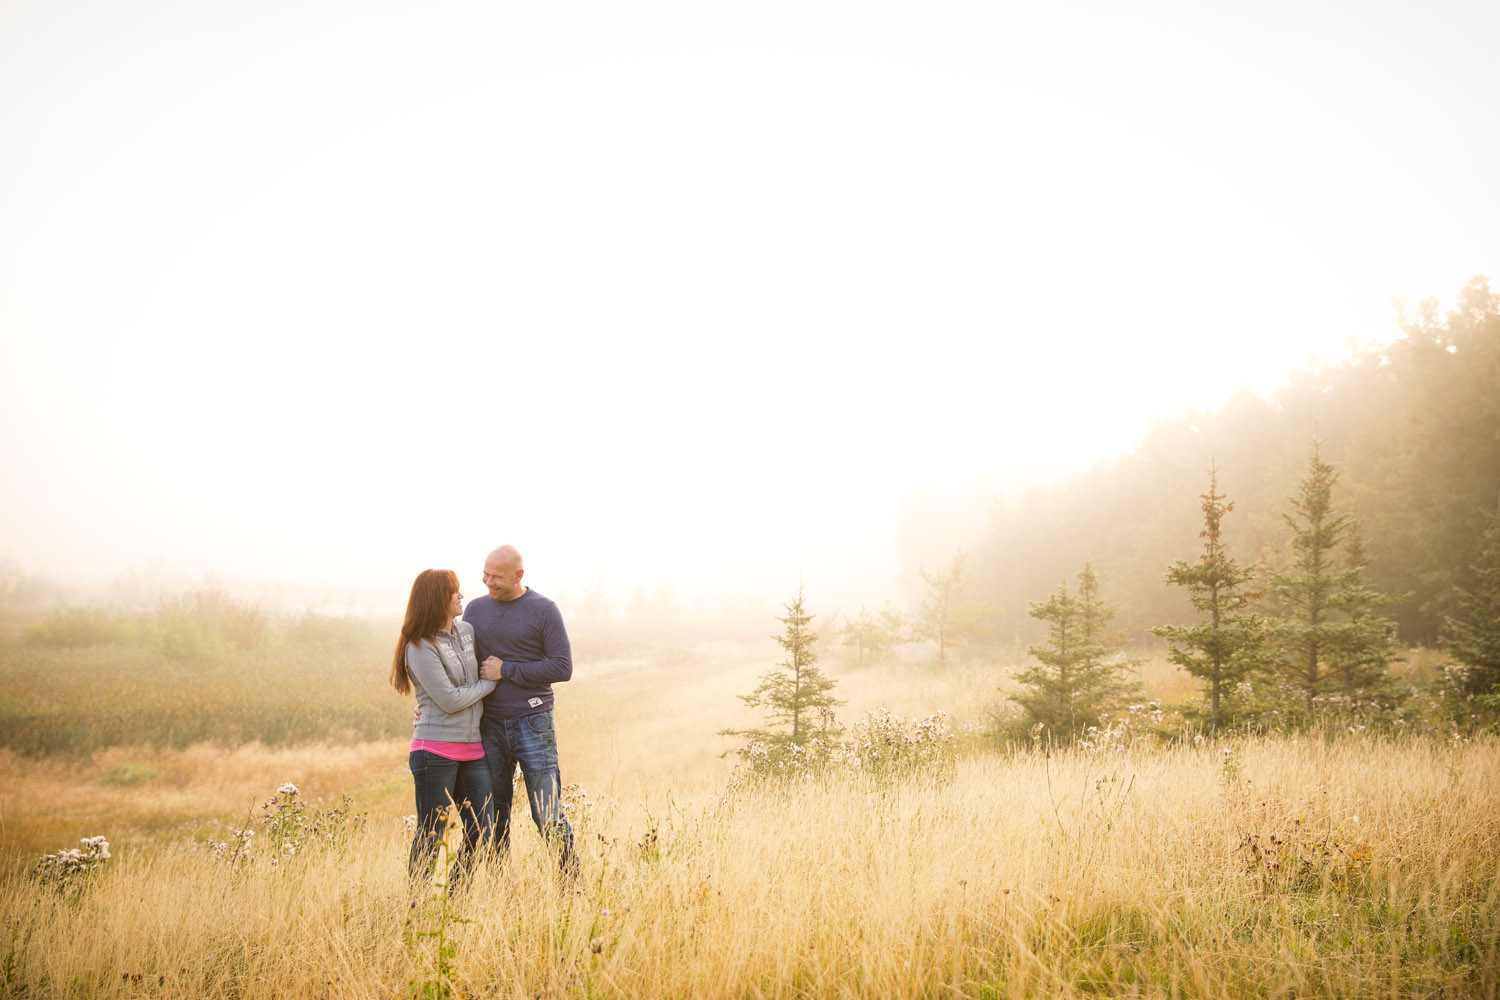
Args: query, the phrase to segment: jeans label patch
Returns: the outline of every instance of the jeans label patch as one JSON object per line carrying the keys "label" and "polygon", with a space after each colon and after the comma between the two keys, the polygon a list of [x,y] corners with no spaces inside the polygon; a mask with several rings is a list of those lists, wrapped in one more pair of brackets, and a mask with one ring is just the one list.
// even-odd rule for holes
{"label": "jeans label patch", "polygon": [[528,702],[529,706],[534,708],[539,707],[543,704],[543,700],[538,697],[533,697]]}

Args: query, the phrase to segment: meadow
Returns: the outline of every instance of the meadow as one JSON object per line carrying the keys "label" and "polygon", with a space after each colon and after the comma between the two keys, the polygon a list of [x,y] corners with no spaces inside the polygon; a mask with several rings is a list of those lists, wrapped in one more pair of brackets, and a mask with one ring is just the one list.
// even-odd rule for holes
{"label": "meadow", "polygon": [[[82,646],[50,641],[66,621],[6,621],[0,634],[4,760],[0,762],[0,996],[391,997],[404,996],[597,997],[1495,997],[1500,990],[1500,742],[1491,736],[1271,736],[1168,743],[1126,728],[1077,747],[998,746],[980,732],[1008,666],[976,659],[939,671],[913,657],[859,668],[824,650],[848,730],[841,750],[813,760],[739,759],[721,729],[759,722],[738,699],[777,658],[773,642],[750,635],[576,634],[576,678],[558,690],[558,729],[569,807],[583,858],[581,879],[561,880],[524,813],[515,814],[515,853],[448,898],[406,884],[410,780],[403,751],[410,707],[385,687],[385,623],[300,619],[251,625],[243,646],[165,639],[170,623],[123,616]],[[40,857],[102,834],[112,857],[68,874],[34,875]],[[1144,677],[1153,694],[1188,690],[1159,663]],[[196,680],[180,708],[167,695]]]}

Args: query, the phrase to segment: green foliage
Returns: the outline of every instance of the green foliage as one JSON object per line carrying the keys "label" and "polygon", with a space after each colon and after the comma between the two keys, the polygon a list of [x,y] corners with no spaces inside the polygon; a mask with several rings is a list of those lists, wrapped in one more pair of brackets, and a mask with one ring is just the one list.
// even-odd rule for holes
{"label": "green foliage", "polygon": [[1150,630],[1170,643],[1168,658],[1205,683],[1209,702],[1209,731],[1218,732],[1226,699],[1260,664],[1266,628],[1264,621],[1246,610],[1259,595],[1253,590],[1254,570],[1241,565],[1227,553],[1223,541],[1223,518],[1235,505],[1217,490],[1217,467],[1210,469],[1210,491],[1201,495],[1203,552],[1195,564],[1179,560],[1169,567],[1165,582],[1186,588],[1191,605],[1200,612],[1200,623],[1188,626],[1160,626]]}
{"label": "green foliage", "polygon": [[1070,741],[1101,724],[1106,714],[1116,709],[1134,690],[1126,675],[1131,665],[1121,655],[1125,642],[1124,634],[1107,630],[1116,610],[1099,598],[1097,578],[1090,563],[1078,575],[1078,593],[1070,595],[1066,582],[1045,602],[1030,604],[1030,615],[1049,624],[1048,643],[1030,646],[1027,652],[1039,662],[1018,675],[1018,683],[1031,690],[1012,696],[1032,720],[1043,725],[1053,739]]}
{"label": "green foliage", "polygon": [[156,768],[145,765],[123,763],[113,767],[102,776],[102,780],[105,784],[122,787],[126,787],[144,783],[155,779],[161,776],[161,772]]}
{"label": "green foliage", "polygon": [[967,554],[961,553],[954,557],[946,569],[936,572],[918,571],[928,589],[920,607],[911,624],[911,634],[915,640],[935,643],[938,665],[946,666],[954,649],[983,635],[992,623],[993,614],[985,607],[968,595]]}
{"label": "green foliage", "polygon": [[271,637],[270,618],[258,607],[229,597],[217,586],[207,586],[165,598],[152,612],[65,606],[43,620],[26,626],[22,639],[30,647],[57,649],[87,649],[113,645],[132,646],[148,645],[167,658],[178,662],[211,660],[235,652],[251,652],[264,648]]}
{"label": "green foliage", "polygon": [[[1091,556],[1121,606],[1120,623],[1135,630],[1164,623],[1189,625],[1179,594],[1160,585],[1161,567],[1197,547],[1195,497],[1201,490],[1201,471],[1213,461],[1234,475],[1238,509],[1223,522],[1238,551],[1251,555],[1280,545],[1285,529],[1276,513],[1301,476],[1305,441],[1321,435],[1326,459],[1341,468],[1340,490],[1357,505],[1370,542],[1366,578],[1373,591],[1396,596],[1379,614],[1396,622],[1405,645],[1436,644],[1446,616],[1464,619],[1459,594],[1482,586],[1470,568],[1480,564],[1481,539],[1500,492],[1500,300],[1484,278],[1476,278],[1459,292],[1455,308],[1444,316],[1433,301],[1402,315],[1391,339],[1356,350],[1347,360],[1293,372],[1287,386],[1264,399],[1245,389],[1213,412],[1189,412],[1154,423],[1131,453],[1093,468],[1073,481],[997,508],[970,561],[975,597],[994,606],[1016,608]],[[1007,630],[1031,642],[1040,637],[1038,625],[1017,612],[1002,621]]]}
{"label": "green foliage", "polygon": [[1457,294],[1455,308],[1441,316],[1434,300],[1399,315],[1402,337],[1385,352],[1388,370],[1374,414],[1377,423],[1361,443],[1370,455],[1349,454],[1343,465],[1353,471],[1358,458],[1360,485],[1370,487],[1370,497],[1360,496],[1360,507],[1371,522],[1371,582],[1381,591],[1404,595],[1393,610],[1408,643],[1431,644],[1437,640],[1446,617],[1458,613],[1458,594],[1478,584],[1469,569],[1479,563],[1487,521],[1500,495],[1500,346],[1500,300],[1484,278],[1475,277]]}
{"label": "green foliage", "polygon": [[221,842],[210,841],[208,845],[216,859],[237,869],[247,864],[258,863],[274,868],[318,854],[328,853],[343,854],[352,839],[364,830],[367,820],[366,814],[353,812],[351,800],[346,794],[335,806],[304,802],[296,785],[285,781],[262,806],[256,827],[249,824],[240,829],[231,829],[229,840]]}
{"label": "green foliage", "polygon": [[327,806],[310,805],[302,800],[299,788],[287,781],[279,786],[275,794],[262,807],[265,840],[271,850],[271,863],[304,855],[313,850],[342,851],[352,836],[362,828],[365,822],[364,814],[353,814],[350,800],[346,794],[337,805]]}
{"label": "green foliage", "polygon": [[751,694],[740,697],[748,706],[765,708],[768,725],[789,727],[789,731],[761,730],[723,730],[723,734],[746,736],[771,743],[801,743],[813,735],[815,718],[824,737],[836,732],[832,709],[842,703],[830,694],[836,682],[822,673],[816,665],[817,657],[815,646],[818,636],[810,627],[815,616],[805,610],[803,592],[800,587],[795,600],[783,606],[787,614],[776,619],[784,624],[783,632],[773,637],[786,653],[786,659],[764,675],[758,687]]}
{"label": "green foliage", "polygon": [[266,614],[257,607],[230,598],[220,589],[211,587],[198,589],[164,600],[156,615],[157,636],[164,654],[170,659],[181,661],[198,661],[219,656],[231,651],[250,652],[262,648],[269,636],[269,622]]}
{"label": "green foliage", "polygon": [[1394,646],[1396,625],[1379,612],[1393,603],[1393,599],[1374,590],[1365,582],[1365,570],[1368,564],[1360,522],[1352,519],[1343,553],[1344,581],[1334,600],[1335,608],[1345,618],[1345,627],[1335,636],[1329,651],[1328,669],[1332,686],[1347,697],[1359,695],[1387,698],[1391,696],[1390,664],[1396,657]]}
{"label": "green foliage", "polygon": [[951,776],[956,766],[958,751],[957,737],[946,714],[939,712],[920,720],[907,720],[882,707],[868,713],[853,727],[848,740],[812,738],[802,743],[772,743],[753,741],[737,752],[746,769],[735,780],[776,781],[834,775],[886,779],[922,773],[934,777]]}
{"label": "green foliage", "polygon": [[858,616],[850,619],[842,628],[842,644],[855,651],[857,665],[862,666],[869,662],[878,662],[885,659],[895,647],[902,644],[908,625],[900,613],[887,606],[873,614],[861,606]]}
{"label": "green foliage", "polygon": [[1479,562],[1472,568],[1477,582],[1471,589],[1456,589],[1456,614],[1445,618],[1445,636],[1454,655],[1467,669],[1463,687],[1470,694],[1484,696],[1500,691],[1500,516],[1495,516],[1485,532]]}
{"label": "green foliage", "polygon": [[1317,893],[1329,890],[1357,893],[1368,879],[1372,861],[1370,844],[1362,842],[1350,842],[1304,830],[1298,822],[1294,833],[1283,835],[1272,833],[1263,838],[1258,834],[1244,834],[1238,849],[1246,872],[1265,895],[1294,892],[1301,893]]}
{"label": "green foliage", "polygon": [[[370,622],[340,624],[348,644],[336,643],[324,626],[339,619],[313,619],[311,630],[323,630],[324,641],[302,642],[303,628],[295,618],[256,641],[254,624],[238,643],[217,625],[191,624],[183,634],[195,636],[179,648],[197,648],[202,659],[177,659],[165,654],[161,613],[73,608],[19,630],[19,642],[0,643],[0,744],[23,754],[88,753],[107,747],[149,745],[178,748],[205,741],[231,746],[254,740],[270,745],[286,745],[321,739],[346,740],[393,738],[410,733],[410,706],[391,696],[380,662],[388,661],[391,630]],[[104,622],[87,649],[51,640],[62,635],[89,635],[93,622]],[[271,623],[268,615],[244,615],[230,607],[230,613],[207,620]],[[203,603],[191,596],[162,603],[170,611]]]}
{"label": "green foliage", "polygon": [[0,609],[36,607],[54,604],[63,598],[66,588],[56,580],[41,576],[27,574],[16,559],[8,557],[0,560]]}
{"label": "green foliage", "polygon": [[163,598],[153,610],[65,606],[22,628],[22,640],[28,647],[71,650],[113,646],[149,646],[170,660],[203,662],[240,652],[256,652],[275,646],[294,649],[327,651],[366,646],[373,641],[386,642],[385,632],[368,619],[326,615],[310,611],[274,624],[270,616],[257,606],[229,597],[219,587],[210,585]]}
{"label": "green foliage", "polygon": [[919,720],[906,720],[883,707],[867,713],[853,728],[850,739],[844,744],[846,761],[862,774],[891,777],[920,773],[937,776],[951,776],[956,765],[958,750],[957,737],[945,712],[939,712]]}
{"label": "green foliage", "polygon": [[1394,626],[1376,612],[1385,600],[1364,584],[1364,550],[1353,516],[1335,510],[1332,493],[1339,474],[1324,460],[1316,444],[1306,473],[1283,521],[1292,529],[1290,566],[1272,577],[1279,615],[1273,624],[1274,671],[1309,711],[1317,695],[1336,690],[1347,697],[1380,692],[1387,686],[1387,665],[1393,657]]}
{"label": "green foliage", "polygon": [[[409,984],[405,995],[412,1000],[453,1000],[464,996],[455,985],[457,944],[454,932],[458,926],[473,922],[459,915],[453,907],[449,887],[450,860],[455,850],[452,841],[462,826],[457,807],[450,805],[444,824],[445,834],[438,841],[432,864],[433,875],[423,899],[414,903],[407,924],[407,949],[424,969],[424,974]],[[430,957],[424,945],[431,945]]]}
{"label": "green foliage", "polygon": [[1282,517],[1293,533],[1292,546],[1295,554],[1290,568],[1273,576],[1273,585],[1283,613],[1275,624],[1281,674],[1310,700],[1322,687],[1324,663],[1334,639],[1332,622],[1336,591],[1345,583],[1345,576],[1335,564],[1334,555],[1350,526],[1350,516],[1333,512],[1332,489],[1338,473],[1322,459],[1316,443],[1306,478],[1301,482],[1298,495],[1290,500],[1294,511]]}
{"label": "green foliage", "polygon": [[282,631],[282,644],[299,649],[325,651],[364,647],[387,639],[384,630],[368,619],[320,614],[316,612],[308,612],[286,622]]}
{"label": "green foliage", "polygon": [[135,644],[150,635],[150,621],[141,617],[121,612],[63,606],[46,619],[26,625],[22,633],[23,642],[30,647],[75,650],[120,643]]}

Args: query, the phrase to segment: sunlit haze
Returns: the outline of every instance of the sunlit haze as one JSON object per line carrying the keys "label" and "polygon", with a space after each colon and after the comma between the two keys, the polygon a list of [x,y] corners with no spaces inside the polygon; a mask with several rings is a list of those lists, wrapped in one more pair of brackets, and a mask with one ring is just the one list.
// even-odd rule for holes
{"label": "sunlit haze", "polygon": [[1240,385],[1268,393],[1299,365],[1393,336],[1390,297],[1449,296],[1476,272],[1500,278],[1498,5],[1492,3],[1030,4],[927,2],[440,3],[9,0],[0,9],[1,557],[64,580],[102,585],[133,567],[327,590],[331,600],[391,611],[422,567],[453,566],[474,595],[485,551],[511,541],[527,555],[528,581],[549,595],[670,585],[681,602],[783,599],[803,583],[820,606],[883,599],[897,592],[897,514],[912,492],[969,494],[977,532],[985,500],[1129,451],[1154,416],[1221,404]]}

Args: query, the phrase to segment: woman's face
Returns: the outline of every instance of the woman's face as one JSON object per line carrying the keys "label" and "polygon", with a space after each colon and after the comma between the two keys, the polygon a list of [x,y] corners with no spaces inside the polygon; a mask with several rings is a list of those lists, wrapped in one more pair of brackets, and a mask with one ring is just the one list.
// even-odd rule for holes
{"label": "woman's face", "polygon": [[463,606],[463,594],[459,591],[455,591],[450,599],[449,610],[450,616],[455,618],[462,614]]}

